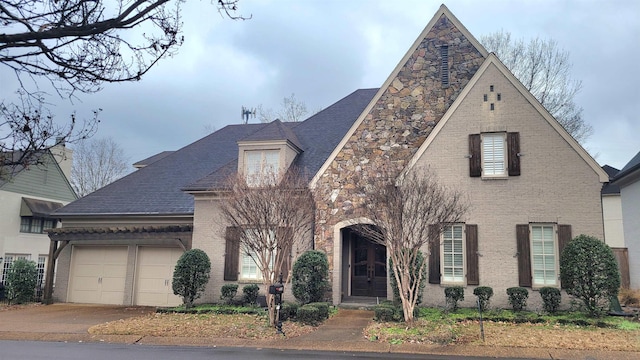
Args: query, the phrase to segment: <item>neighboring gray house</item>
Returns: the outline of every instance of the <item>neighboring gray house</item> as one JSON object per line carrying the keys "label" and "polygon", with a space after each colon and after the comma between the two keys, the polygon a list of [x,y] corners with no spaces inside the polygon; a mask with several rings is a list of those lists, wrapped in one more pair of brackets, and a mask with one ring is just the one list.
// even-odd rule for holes
{"label": "neighboring gray house", "polygon": [[640,151],[616,175],[613,182],[614,185],[619,186],[622,205],[622,212],[625,244],[628,250],[628,256],[630,280],[630,287],[633,289],[640,289]]}
{"label": "neighboring gray house", "polygon": [[[50,241],[46,233],[48,229],[59,226],[58,218],[51,215],[53,211],[78,198],[67,179],[70,174],[71,151],[63,146],[59,146],[47,151],[39,153],[33,164],[28,167],[19,166],[14,169],[0,167],[0,174],[6,175],[11,174],[11,178],[0,177],[0,287],[4,284],[8,270],[16,259],[25,259],[35,262],[38,270],[38,287],[40,291],[44,281],[45,269],[49,262],[48,258]],[[14,152],[0,155],[13,156]]]}
{"label": "neighboring gray house", "polygon": [[436,247],[423,249],[429,256],[429,283],[423,303],[436,306],[444,303],[443,286],[464,285],[468,305],[472,305],[472,289],[479,284],[494,287],[494,304],[507,306],[506,288],[519,285],[535,289],[544,286],[559,286],[559,253],[572,236],[582,233],[603,238],[601,188],[609,179],[606,173],[521,84],[494,54],[489,54],[443,4],[380,88],[358,90],[302,122],[230,125],[148,164],[135,172],[55,212],[64,220],[64,227],[50,234],[58,267],[54,301],[171,306],[179,301],[171,292],[171,273],[177,257],[187,248],[201,248],[212,260],[211,280],[200,302],[218,301],[222,284],[230,282],[243,284],[257,282],[255,264],[238,250],[220,215],[217,188],[230,174],[248,174],[268,166],[284,170],[293,165],[310,173],[309,185],[317,193],[314,235],[308,239],[309,245],[328,254],[331,270],[330,300],[337,305],[348,297],[390,297],[386,249],[353,232],[353,225],[370,222],[359,209],[358,181],[376,175],[377,168],[389,159],[413,172],[429,166],[442,181],[467,191],[472,206],[464,222],[449,225]]}

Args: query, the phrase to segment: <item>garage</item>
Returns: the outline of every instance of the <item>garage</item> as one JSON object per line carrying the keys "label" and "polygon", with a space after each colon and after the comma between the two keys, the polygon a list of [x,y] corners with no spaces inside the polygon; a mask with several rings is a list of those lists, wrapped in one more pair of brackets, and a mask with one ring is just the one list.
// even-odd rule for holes
{"label": "garage", "polygon": [[177,306],[183,303],[180,297],[173,294],[172,283],[173,273],[177,262],[183,252],[181,248],[159,247],[148,247],[142,246],[138,248],[136,275],[136,289],[133,302],[137,305],[148,306]]}
{"label": "garage", "polygon": [[111,304],[123,304],[124,298],[127,266],[128,246],[105,246],[101,247],[81,246],[73,246],[69,296],[69,302],[82,303]]}

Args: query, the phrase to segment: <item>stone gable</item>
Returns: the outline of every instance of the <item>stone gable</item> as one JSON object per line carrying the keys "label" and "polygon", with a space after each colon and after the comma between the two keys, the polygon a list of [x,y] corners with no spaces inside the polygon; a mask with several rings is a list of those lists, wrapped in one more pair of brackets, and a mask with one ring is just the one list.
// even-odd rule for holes
{"label": "stone gable", "polygon": [[[368,178],[374,177],[382,164],[390,161],[399,169],[403,169],[450,106],[484,61],[483,55],[446,15],[441,15],[391,81],[374,105],[326,170],[319,177],[316,185],[317,197],[317,217],[315,233],[315,248],[327,251],[330,266],[333,266],[333,248],[334,236],[334,227],[338,222],[358,218],[362,195],[358,194],[359,182],[366,182]],[[441,74],[442,57],[442,45],[448,46],[448,85],[443,85]]]}

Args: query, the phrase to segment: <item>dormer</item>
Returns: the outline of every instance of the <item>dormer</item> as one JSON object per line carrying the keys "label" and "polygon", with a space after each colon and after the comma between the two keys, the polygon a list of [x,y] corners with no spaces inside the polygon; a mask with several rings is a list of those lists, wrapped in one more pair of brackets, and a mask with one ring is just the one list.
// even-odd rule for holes
{"label": "dormer", "polygon": [[238,142],[238,173],[245,174],[248,184],[254,185],[262,179],[276,178],[291,166],[298,154],[302,153],[302,148],[298,139],[292,130],[279,120],[275,120],[263,128]]}

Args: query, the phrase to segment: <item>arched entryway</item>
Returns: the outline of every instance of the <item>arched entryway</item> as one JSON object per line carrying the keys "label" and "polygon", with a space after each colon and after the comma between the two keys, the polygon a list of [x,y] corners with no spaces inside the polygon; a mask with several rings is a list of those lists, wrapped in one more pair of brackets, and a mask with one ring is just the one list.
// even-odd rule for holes
{"label": "arched entryway", "polygon": [[387,297],[387,275],[388,277],[386,247],[372,241],[355,230],[356,229],[352,226],[341,229],[342,247],[342,293],[347,296],[354,297],[374,297],[384,299]]}

